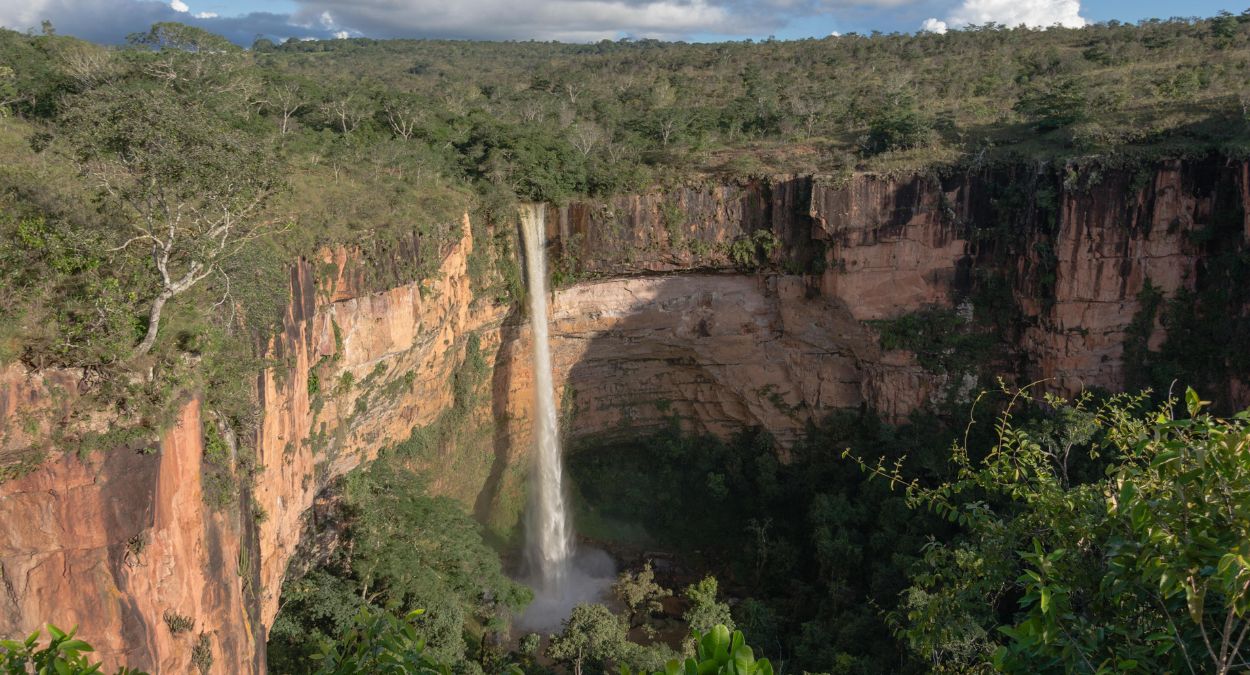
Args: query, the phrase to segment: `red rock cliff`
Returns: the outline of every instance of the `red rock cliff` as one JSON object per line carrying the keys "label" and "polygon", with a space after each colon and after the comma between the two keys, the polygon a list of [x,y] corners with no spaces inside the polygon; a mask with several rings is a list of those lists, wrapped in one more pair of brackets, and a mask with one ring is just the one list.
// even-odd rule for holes
{"label": "red rock cliff", "polygon": [[[1190,236],[1232,205],[1247,214],[1247,166],[1165,164],[1148,180],[1112,173],[1093,185],[1056,185],[1053,207],[1005,210],[1006,191],[1025,184],[1024,194],[1040,195],[1029,175],[973,175],[899,181],[863,176],[835,183],[796,176],[679,190],[548,209],[552,266],[583,280],[554,293],[551,320],[557,382],[570,395],[573,436],[637,432],[675,413],[699,431],[724,434],[748,424],[770,429],[783,446],[831,410],[866,405],[895,420],[938,396],[953,383],[925,370],[906,352],[882,352],[868,320],[896,317],[932,305],[949,305],[964,292],[979,267],[1007,277],[1025,326],[1012,346],[1023,366],[1000,364],[1005,375],[1052,377],[1058,389],[1123,383],[1122,343],[1146,278],[1167,293],[1192,283],[1203,258]],[[279,363],[257,379],[263,416],[256,444],[260,472],[240,508],[224,514],[208,511],[200,491],[202,436],[199,405],[192,399],[153,455],[117,449],[81,461],[48,448],[52,426],[73,404],[80,375],[70,372],[30,373],[12,366],[0,373],[0,465],[51,450],[51,459],[31,474],[0,483],[0,582],[0,635],[25,633],[46,621],[79,625],[109,666],[121,663],[167,672],[186,672],[193,644],[206,634],[216,673],[257,672],[263,665],[263,635],[277,612],[281,583],[309,527],[309,509],[325,486],[450,409],[455,377],[473,335],[489,372],[471,421],[474,432],[414,460],[430,474],[433,490],[459,498],[497,533],[513,530],[522,500],[532,389],[528,330],[517,310],[473,297],[466,261],[473,242],[466,231],[432,278],[373,292],[365,287],[359,252],[338,250],[292,267],[290,307],[270,350]],[[194,618],[194,630],[174,636],[162,619],[167,611]],[[736,250],[734,246],[764,229],[772,233],[768,245]],[[253,503],[269,516],[252,518]]]}

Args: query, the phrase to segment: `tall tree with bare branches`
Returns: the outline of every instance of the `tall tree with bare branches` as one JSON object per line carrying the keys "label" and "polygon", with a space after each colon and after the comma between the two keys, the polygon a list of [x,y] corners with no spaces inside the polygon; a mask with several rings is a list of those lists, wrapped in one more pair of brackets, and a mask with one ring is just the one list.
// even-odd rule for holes
{"label": "tall tree with bare branches", "polygon": [[168,88],[147,88],[136,92],[126,85],[95,90],[76,98],[62,120],[66,138],[83,172],[95,182],[105,207],[118,218],[114,252],[145,246],[150,252],[158,289],[149,306],[146,334],[133,353],[146,354],[155,344],[166,303],[214,274],[224,274],[222,264],[252,241],[271,232],[277,224],[263,215],[263,208],[279,183],[270,153],[256,139],[240,131],[204,103]]}

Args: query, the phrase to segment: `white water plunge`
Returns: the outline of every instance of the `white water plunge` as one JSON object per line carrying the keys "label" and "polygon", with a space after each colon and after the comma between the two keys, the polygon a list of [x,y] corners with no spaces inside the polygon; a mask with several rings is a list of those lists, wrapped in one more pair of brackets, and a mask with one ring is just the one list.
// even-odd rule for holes
{"label": "white water plunge", "polygon": [[526,520],[525,559],[529,580],[535,591],[535,598],[517,624],[524,629],[548,632],[556,630],[577,603],[600,601],[614,578],[614,565],[607,553],[594,549],[575,550],[571,519],[568,512],[562,462],[557,403],[553,384],[548,321],[544,207],[540,204],[527,204],[520,207],[528,285],[529,310],[532,329],[535,384],[534,434],[536,459],[532,472],[529,509]]}
{"label": "white water plunge", "polygon": [[521,219],[527,269],[529,308],[533,339],[533,355],[536,397],[534,415],[536,458],[532,485],[534,493],[527,523],[529,533],[526,554],[531,573],[540,585],[539,592],[560,596],[568,579],[573,549],[572,532],[566,507],[557,409],[553,383],[548,324],[545,248],[545,221],[543,205],[526,204],[521,206]]}

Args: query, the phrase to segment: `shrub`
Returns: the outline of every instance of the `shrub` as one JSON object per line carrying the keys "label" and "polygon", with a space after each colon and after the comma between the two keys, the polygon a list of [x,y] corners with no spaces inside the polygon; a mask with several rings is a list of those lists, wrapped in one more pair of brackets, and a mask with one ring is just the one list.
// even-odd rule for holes
{"label": "shrub", "polygon": [[214,660],[212,653],[211,643],[211,639],[207,633],[201,632],[196,643],[192,648],[191,661],[192,665],[198,669],[201,675],[208,675]]}
{"label": "shrub", "polygon": [[[657,671],[652,675],[673,675],[677,673],[696,673],[700,675],[773,675],[773,668],[768,659],[756,659],[753,650],[746,642],[744,634],[740,631],[733,631],[725,625],[716,625],[703,632],[694,634],[695,656],[680,662],[676,660],[669,661],[663,671]],[[623,675],[645,675],[645,671],[632,671],[626,666],[622,671]]]}
{"label": "shrub", "polygon": [[1075,78],[1066,78],[1034,87],[1023,94],[1015,108],[1033,120],[1038,131],[1043,132],[1072,125],[1085,119],[1088,112],[1087,87],[1083,81]]}
{"label": "shrub", "polygon": [[[94,650],[88,643],[75,638],[77,627],[67,633],[50,624],[46,625],[50,640],[46,647],[39,649],[40,630],[35,631],[23,641],[9,640],[0,640],[0,671],[12,675],[24,675],[30,672],[63,675],[92,675],[100,672],[100,664],[91,664],[85,655]],[[147,675],[140,671],[121,666],[116,675]]]}
{"label": "shrub", "polygon": [[172,610],[166,610],[162,616],[171,634],[176,635],[192,630],[195,623],[194,619],[189,616],[182,615]]}
{"label": "shrub", "polygon": [[437,674],[449,675],[451,671],[449,667],[430,658],[425,651],[425,640],[418,635],[413,622],[424,613],[419,609],[409,612],[401,619],[387,612],[375,612],[362,608],[348,629],[336,639],[323,641],[319,653],[313,658],[320,663],[314,675],[355,675],[365,673],[415,675]]}
{"label": "shrub", "polygon": [[[1054,424],[1017,425],[1010,407],[997,418],[997,443],[987,450],[956,445],[953,454],[959,478],[930,488],[878,463],[867,470],[905,488],[912,507],[923,507],[966,527],[967,536],[952,543],[930,545],[906,595],[904,636],[921,656],[937,666],[962,671],[991,667],[1002,672],[1230,672],[1244,662],[1250,646],[1241,639],[1250,629],[1250,522],[1241,506],[1250,492],[1250,412],[1219,420],[1202,411],[1207,405],[1191,388],[1185,393],[1184,417],[1175,416],[1173,400],[1154,410],[1144,409],[1146,396],[1117,396],[1097,404],[1089,395],[1070,402],[1048,395],[1035,402],[1059,411]],[[1075,473],[1083,456],[1095,471]],[[1012,401],[1030,400],[1027,392],[1017,392]]]}
{"label": "shrub", "polygon": [[888,105],[871,118],[869,125],[869,132],[864,144],[864,150],[871,154],[922,147],[929,143],[933,130],[932,120],[918,110],[910,99],[903,99]]}

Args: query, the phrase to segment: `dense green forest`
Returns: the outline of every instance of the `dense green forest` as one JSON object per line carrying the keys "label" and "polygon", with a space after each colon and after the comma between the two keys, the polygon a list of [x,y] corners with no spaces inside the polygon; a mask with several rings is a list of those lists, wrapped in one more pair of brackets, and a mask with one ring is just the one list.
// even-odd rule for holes
{"label": "dense green forest", "polygon": [[[85,455],[110,447],[150,448],[183,397],[200,391],[216,423],[206,425],[210,465],[226,428],[241,440],[239,472],[210,476],[223,505],[260,469],[247,455],[258,408],[251,383],[287,299],[287,264],[329,242],[357,244],[386,282],[427,277],[459,233],[460,213],[470,211],[486,242],[469,267],[480,296],[505,304],[522,297],[509,230],[517,200],[593,200],[656,187],[779,173],[940,173],[1006,164],[1120,168],[1163,158],[1250,157],[1250,14],[1038,31],[985,25],[939,35],[850,35],[817,40],[697,44],[625,41],[581,45],[355,39],[238,46],[192,27],[160,23],[116,49],[55,35],[0,32],[0,365],[83,368],[86,402],[131,422],[105,432],[56,431],[55,446]],[[867,411],[838,415],[813,427],[783,464],[766,434],[750,430],[727,442],[669,431],[571,454],[570,466],[592,535],[679,550],[709,575],[682,588],[661,588],[649,568],[627,570],[615,588],[622,611],[584,605],[541,647],[537,636],[502,637],[529,593],[508,578],[477,524],[455,503],[428,495],[400,447],[340,482],[344,549],[287,582],[268,651],[274,672],[531,672],[615,668],[659,672],[684,649],[684,672],[1235,672],[1246,667],[1250,574],[1250,419],[1211,417],[1195,392],[1182,401],[1118,396],[1063,401],[1010,391],[886,426]],[[1141,387],[1225,367],[1230,330],[1171,335],[1161,356],[1136,343]],[[86,668],[82,642],[57,630],[43,652],[37,639],[0,644],[0,664],[23,673],[28,663]],[[932,341],[923,361],[974,360],[983,342],[951,343],[949,329],[890,325],[882,339]],[[33,469],[43,454],[0,458],[0,481]],[[650,637],[675,627],[702,635],[672,644]],[[1146,306],[1179,317],[1194,307],[1183,299]],[[1243,304],[1244,288],[1222,287],[1219,306]],[[413,259],[393,256],[399,241],[416,242]],[[1244,255],[1224,261],[1244,277]]]}
{"label": "dense green forest", "polygon": [[[242,363],[236,332],[267,335],[284,302],[281,263],[328,241],[361,243],[378,254],[398,237],[417,235],[422,245],[400,273],[412,279],[428,274],[457,231],[457,215],[467,209],[508,221],[514,199],[590,199],[716,175],[745,176],[774,172],[941,171],[1002,161],[1120,165],[1159,157],[1244,156],[1250,148],[1250,15],[1039,31],[988,26],[938,35],[857,35],[791,42],[696,44],[625,41],[586,45],[349,39],[257,44],[247,51],[193,27],[160,23],[119,50],[64,37],[0,32],[0,194],[5,204],[0,259],[0,362],[89,367],[105,375],[139,355],[170,377],[232,378],[215,370]],[[177,373],[177,352],[208,354],[197,374]],[[170,223],[187,225],[176,241],[134,223]],[[163,393],[152,389],[127,398],[158,401]],[[214,409],[239,409],[223,399]],[[185,312],[206,304],[216,312]]]}

